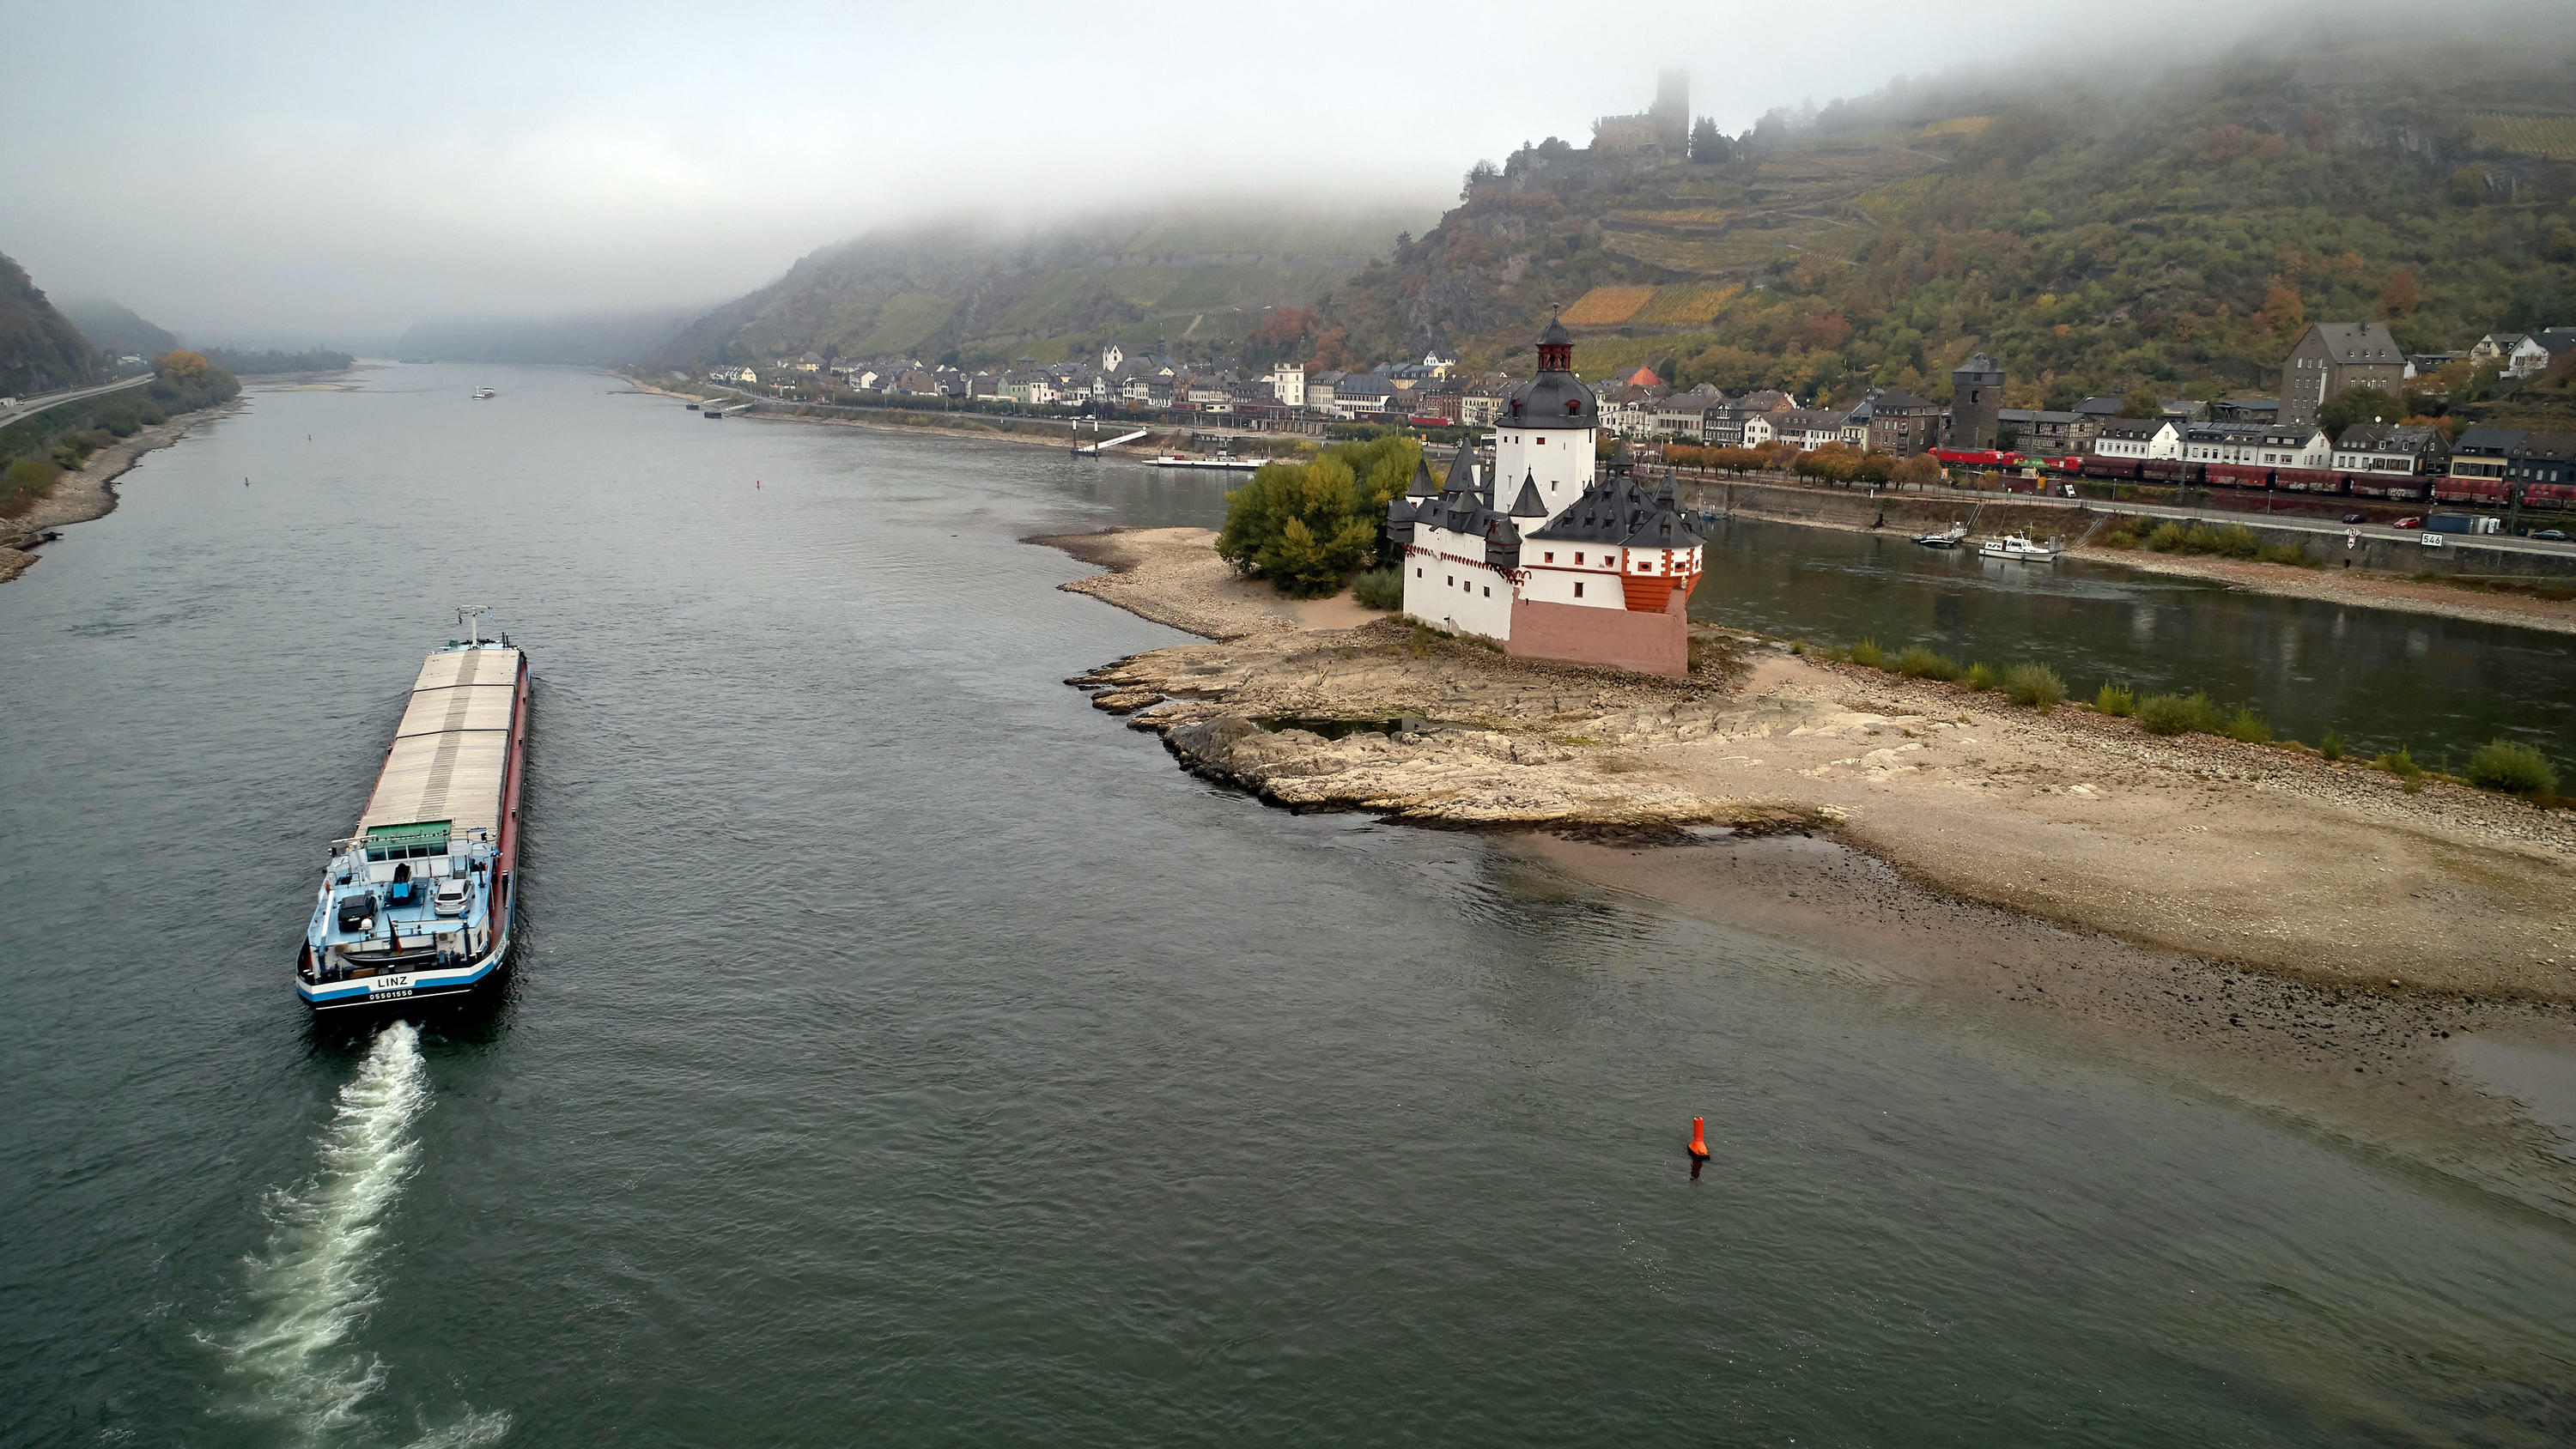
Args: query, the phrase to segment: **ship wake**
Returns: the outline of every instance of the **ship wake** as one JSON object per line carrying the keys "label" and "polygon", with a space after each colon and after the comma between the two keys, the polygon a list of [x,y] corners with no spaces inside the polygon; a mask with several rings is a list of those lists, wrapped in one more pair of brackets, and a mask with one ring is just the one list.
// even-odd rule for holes
{"label": "ship wake", "polygon": [[[245,1394],[242,1411],[283,1431],[289,1443],[319,1445],[374,1440],[363,1406],[385,1383],[386,1365],[358,1348],[353,1339],[378,1300],[376,1266],[389,1215],[414,1167],[418,1146],[411,1129],[431,1098],[416,1028],[399,1021],[380,1031],[354,1078],[343,1087],[319,1146],[316,1174],[296,1186],[272,1192],[265,1204],[272,1231],[263,1251],[248,1261],[249,1296],[257,1314],[250,1326],[217,1343]],[[426,1443],[485,1444],[507,1433],[507,1417],[468,1413],[462,1421],[427,1434]]]}

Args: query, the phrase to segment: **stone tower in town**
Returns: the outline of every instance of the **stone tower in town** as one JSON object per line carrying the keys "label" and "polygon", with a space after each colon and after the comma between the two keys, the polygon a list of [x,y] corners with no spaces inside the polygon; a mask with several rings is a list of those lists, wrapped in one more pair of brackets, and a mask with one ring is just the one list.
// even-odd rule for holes
{"label": "stone tower in town", "polygon": [[1659,72],[1656,99],[1647,112],[1654,124],[1657,138],[1666,156],[1677,158],[1687,154],[1690,119],[1688,70],[1680,68],[1667,68]]}
{"label": "stone tower in town", "polygon": [[1995,448],[2005,374],[1981,351],[1952,372],[1953,393],[1946,446],[1957,451],[1981,451]]}

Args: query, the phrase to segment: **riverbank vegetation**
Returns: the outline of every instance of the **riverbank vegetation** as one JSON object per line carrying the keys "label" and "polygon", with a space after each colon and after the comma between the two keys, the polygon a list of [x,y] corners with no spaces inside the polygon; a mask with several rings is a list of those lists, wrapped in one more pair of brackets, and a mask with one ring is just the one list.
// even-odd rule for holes
{"label": "riverbank vegetation", "polygon": [[56,407],[0,428],[0,517],[19,517],[49,493],[63,472],[80,467],[97,449],[175,416],[232,400],[241,390],[233,375],[195,352],[175,351],[156,359],[156,377],[148,384]]}
{"label": "riverbank vegetation", "polygon": [[1265,463],[1245,485],[1229,493],[1227,518],[1214,550],[1241,573],[1266,580],[1291,597],[1321,597],[1338,592],[1357,570],[1378,559],[1387,504],[1405,491],[1422,459],[1420,445],[1410,438],[1390,437],[1369,442],[1338,444],[1306,463]]}
{"label": "riverbank vegetation", "polygon": [[[2200,733],[2245,744],[2311,752],[2327,762],[2343,760],[2347,746],[2340,732],[2328,729],[2314,749],[2296,740],[2276,740],[2271,724],[2246,703],[2229,709],[2204,692],[2139,694],[2133,685],[2104,680],[2089,701],[2077,705],[2107,718],[2132,718],[2146,734],[2163,737]],[[1844,646],[1795,641],[1790,652],[1878,670],[1906,678],[1955,684],[1972,693],[1995,692],[2044,714],[2069,696],[2064,680],[2046,664],[2030,660],[1998,669],[1982,662],[1966,665],[1927,644],[1911,644],[1893,654],[1872,637]],[[2556,769],[2540,751],[2525,743],[2500,738],[2478,749],[2456,775],[2444,761],[2439,769],[2425,769],[2404,747],[2375,756],[2369,766],[2397,776],[2409,793],[2419,792],[2427,779],[2443,779],[2489,791],[2521,797],[2548,808],[2559,805]]]}
{"label": "riverbank vegetation", "polygon": [[2299,545],[2264,545],[2251,529],[2242,524],[2208,525],[2195,522],[2187,526],[2171,520],[2160,522],[2148,517],[2126,517],[2101,537],[2100,546],[2117,550],[2134,550],[2142,547],[2153,552],[2191,556],[2214,556],[2314,568],[2322,565]]}
{"label": "riverbank vegetation", "polygon": [[351,354],[320,348],[296,352],[273,350],[251,351],[221,348],[206,348],[200,354],[209,362],[237,376],[273,375],[291,373],[340,371],[350,367],[354,360]]}

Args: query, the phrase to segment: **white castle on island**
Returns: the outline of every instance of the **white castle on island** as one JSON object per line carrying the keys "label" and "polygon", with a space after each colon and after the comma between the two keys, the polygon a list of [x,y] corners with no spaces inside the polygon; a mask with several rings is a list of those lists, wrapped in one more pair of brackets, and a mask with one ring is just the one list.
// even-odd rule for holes
{"label": "white castle on island", "polygon": [[1594,396],[1571,371],[1572,337],[1558,321],[1539,338],[1537,376],[1513,392],[1495,424],[1493,471],[1480,479],[1473,446],[1462,446],[1439,488],[1419,464],[1409,493],[1388,505],[1389,536],[1403,548],[1404,611],[1417,619],[1501,642],[1510,656],[1600,665],[1678,676],[1688,673],[1686,604],[1704,566],[1703,539],[1677,506],[1670,481],[1650,496],[1622,469],[1596,481],[1597,408]]}

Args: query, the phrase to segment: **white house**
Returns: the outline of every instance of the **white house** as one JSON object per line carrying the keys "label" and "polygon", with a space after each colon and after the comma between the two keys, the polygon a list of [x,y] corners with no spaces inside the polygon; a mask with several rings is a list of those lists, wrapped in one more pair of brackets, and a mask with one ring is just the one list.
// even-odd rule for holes
{"label": "white house", "polygon": [[2282,466],[2323,470],[2331,467],[2334,448],[2324,432],[2312,426],[2214,423],[2193,423],[2182,430],[2180,455],[2188,461],[2262,467]]}
{"label": "white house", "polygon": [[1274,367],[1269,380],[1278,402],[1283,406],[1302,409],[1306,404],[1307,389],[1304,364],[1283,362]]}
{"label": "white house", "polygon": [[2135,419],[2112,417],[2103,420],[2093,443],[2094,454],[2104,457],[2171,460],[2181,457],[2181,433],[2174,423],[2167,419]]}
{"label": "white house", "polygon": [[1623,468],[1596,482],[1597,400],[1571,371],[1572,339],[1559,322],[1538,339],[1538,376],[1513,391],[1495,420],[1493,474],[1480,480],[1469,448],[1460,448],[1443,487],[1433,490],[1427,468],[1418,468],[1411,491],[1389,505],[1388,533],[1403,549],[1405,611],[1418,619],[1502,642],[1511,655],[1680,675],[1688,673],[1686,601],[1704,568],[1703,542],[1674,501],[1671,484],[1651,497]]}
{"label": "white house", "polygon": [[2496,365],[2505,376],[2520,378],[2537,376],[2547,368],[2550,360],[2549,350],[2529,335],[2518,333],[2492,333],[2483,337],[2470,349],[2469,356],[2473,364],[2481,366]]}

